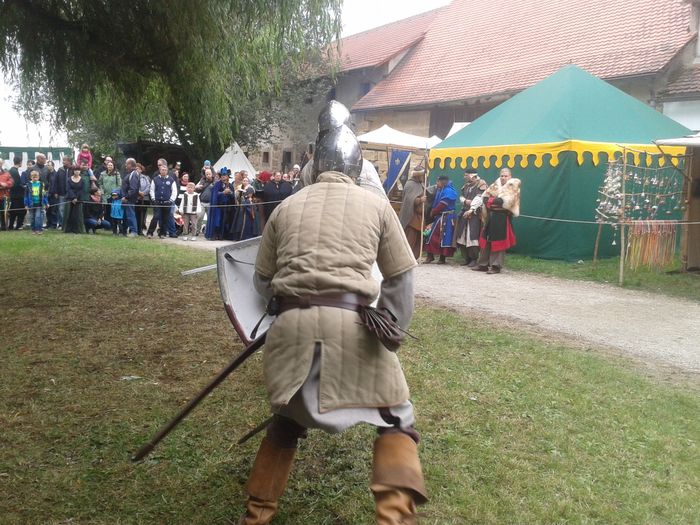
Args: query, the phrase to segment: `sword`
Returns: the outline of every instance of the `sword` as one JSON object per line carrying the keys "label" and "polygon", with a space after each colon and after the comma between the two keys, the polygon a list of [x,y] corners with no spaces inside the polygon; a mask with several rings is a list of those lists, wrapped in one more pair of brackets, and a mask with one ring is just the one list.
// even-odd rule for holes
{"label": "sword", "polygon": [[132,458],[133,463],[143,460],[154,449],[156,445],[172,431],[201,401],[225,379],[228,375],[236,369],[250,356],[263,346],[266,338],[266,331],[253,341],[223,369],[219,372],[209,384],[192,399],[188,402],[186,406],[174,417],[158,431],[151,441],[141,447]]}
{"label": "sword", "polygon": [[[213,270],[217,269],[218,265],[216,264],[208,265],[192,269],[183,271],[181,272],[181,276],[186,276]],[[233,263],[237,263],[249,265],[254,265],[254,263],[239,260],[233,257],[230,253],[226,253],[224,256],[226,260]]]}
{"label": "sword", "polygon": [[213,270],[217,270],[217,264],[211,264],[213,265],[209,265],[192,269],[183,271],[181,272],[181,276],[186,276]]}

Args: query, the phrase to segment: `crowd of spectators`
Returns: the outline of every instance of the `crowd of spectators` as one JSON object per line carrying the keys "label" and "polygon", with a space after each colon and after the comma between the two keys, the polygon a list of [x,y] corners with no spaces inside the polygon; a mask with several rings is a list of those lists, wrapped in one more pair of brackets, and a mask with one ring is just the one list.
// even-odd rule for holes
{"label": "crowd of spectators", "polygon": [[74,234],[96,234],[101,230],[129,237],[163,238],[168,237],[194,241],[203,236],[209,240],[244,240],[261,234],[266,219],[280,202],[292,194],[299,180],[300,168],[297,164],[287,173],[232,171],[225,166],[217,170],[206,160],[198,173],[182,172],[180,162],[168,163],[166,159],[158,159],[156,171],[149,175],[143,165],[132,158],[126,159],[120,166],[108,155],[99,166],[93,166],[93,156],[87,144],[83,144],[75,160],[69,156],[63,156],[59,169],[42,154],[37,154],[35,160],[29,160],[22,171],[22,158],[16,156],[9,171],[0,167],[0,230],[7,231],[30,228],[33,234],[42,234],[44,229],[53,229]]}

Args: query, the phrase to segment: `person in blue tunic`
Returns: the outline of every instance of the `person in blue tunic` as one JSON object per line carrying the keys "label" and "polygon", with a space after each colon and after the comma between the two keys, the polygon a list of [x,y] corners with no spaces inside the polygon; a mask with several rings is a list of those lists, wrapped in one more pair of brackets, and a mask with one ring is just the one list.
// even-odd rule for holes
{"label": "person in blue tunic", "polygon": [[235,204],[235,191],[233,186],[229,181],[230,170],[223,166],[220,173],[220,179],[214,184],[211,195],[209,214],[205,233],[205,237],[209,240],[220,240],[231,237],[235,206],[230,206]]}
{"label": "person in blue tunic", "polygon": [[454,255],[453,239],[456,216],[455,211],[455,206],[458,195],[452,183],[447,176],[439,176],[431,208],[430,215],[431,222],[426,231],[426,249],[427,255],[425,263],[434,262],[436,254],[440,257],[437,264],[445,264],[445,258]]}

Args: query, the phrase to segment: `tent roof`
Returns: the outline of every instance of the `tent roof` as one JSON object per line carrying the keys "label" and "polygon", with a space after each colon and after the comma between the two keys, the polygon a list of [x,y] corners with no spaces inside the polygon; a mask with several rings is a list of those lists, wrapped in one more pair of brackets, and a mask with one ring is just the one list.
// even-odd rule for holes
{"label": "tent roof", "polygon": [[250,162],[238,144],[235,141],[213,165],[214,170],[218,172],[224,166],[235,172],[246,170],[251,177],[257,173],[255,167]]}
{"label": "tent roof", "polygon": [[427,138],[406,133],[396,130],[385,124],[379,128],[356,137],[361,142],[379,144],[417,149],[429,149],[442,141],[439,137],[435,136]]}
{"label": "tent roof", "polygon": [[660,154],[652,141],[691,133],[688,129],[629,95],[573,65],[569,65],[493,109],[435,147],[431,151],[431,162],[437,159],[470,160],[475,161],[482,157],[484,166],[490,166],[490,157],[495,154],[497,166],[504,161],[503,156],[509,156],[508,165],[514,167],[516,155],[521,155],[521,166],[527,165],[527,155],[536,155],[535,166],[541,166],[544,154],[550,154],[550,165],[558,165],[558,153],[565,151],[577,151],[579,164],[583,162],[583,153],[591,153],[595,164],[599,162],[599,153],[611,156],[625,148],[632,150],[638,163],[640,153]]}

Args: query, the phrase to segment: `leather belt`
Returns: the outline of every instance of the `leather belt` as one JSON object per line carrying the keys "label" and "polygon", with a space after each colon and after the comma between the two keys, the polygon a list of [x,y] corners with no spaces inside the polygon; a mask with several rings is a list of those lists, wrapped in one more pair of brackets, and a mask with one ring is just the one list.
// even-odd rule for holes
{"label": "leather belt", "polygon": [[309,308],[313,306],[325,306],[350,310],[355,311],[359,311],[359,307],[363,306],[367,306],[372,303],[368,298],[354,293],[342,293],[344,294],[324,295],[311,295],[299,296],[279,297],[279,303],[280,313],[297,308],[302,309]]}

